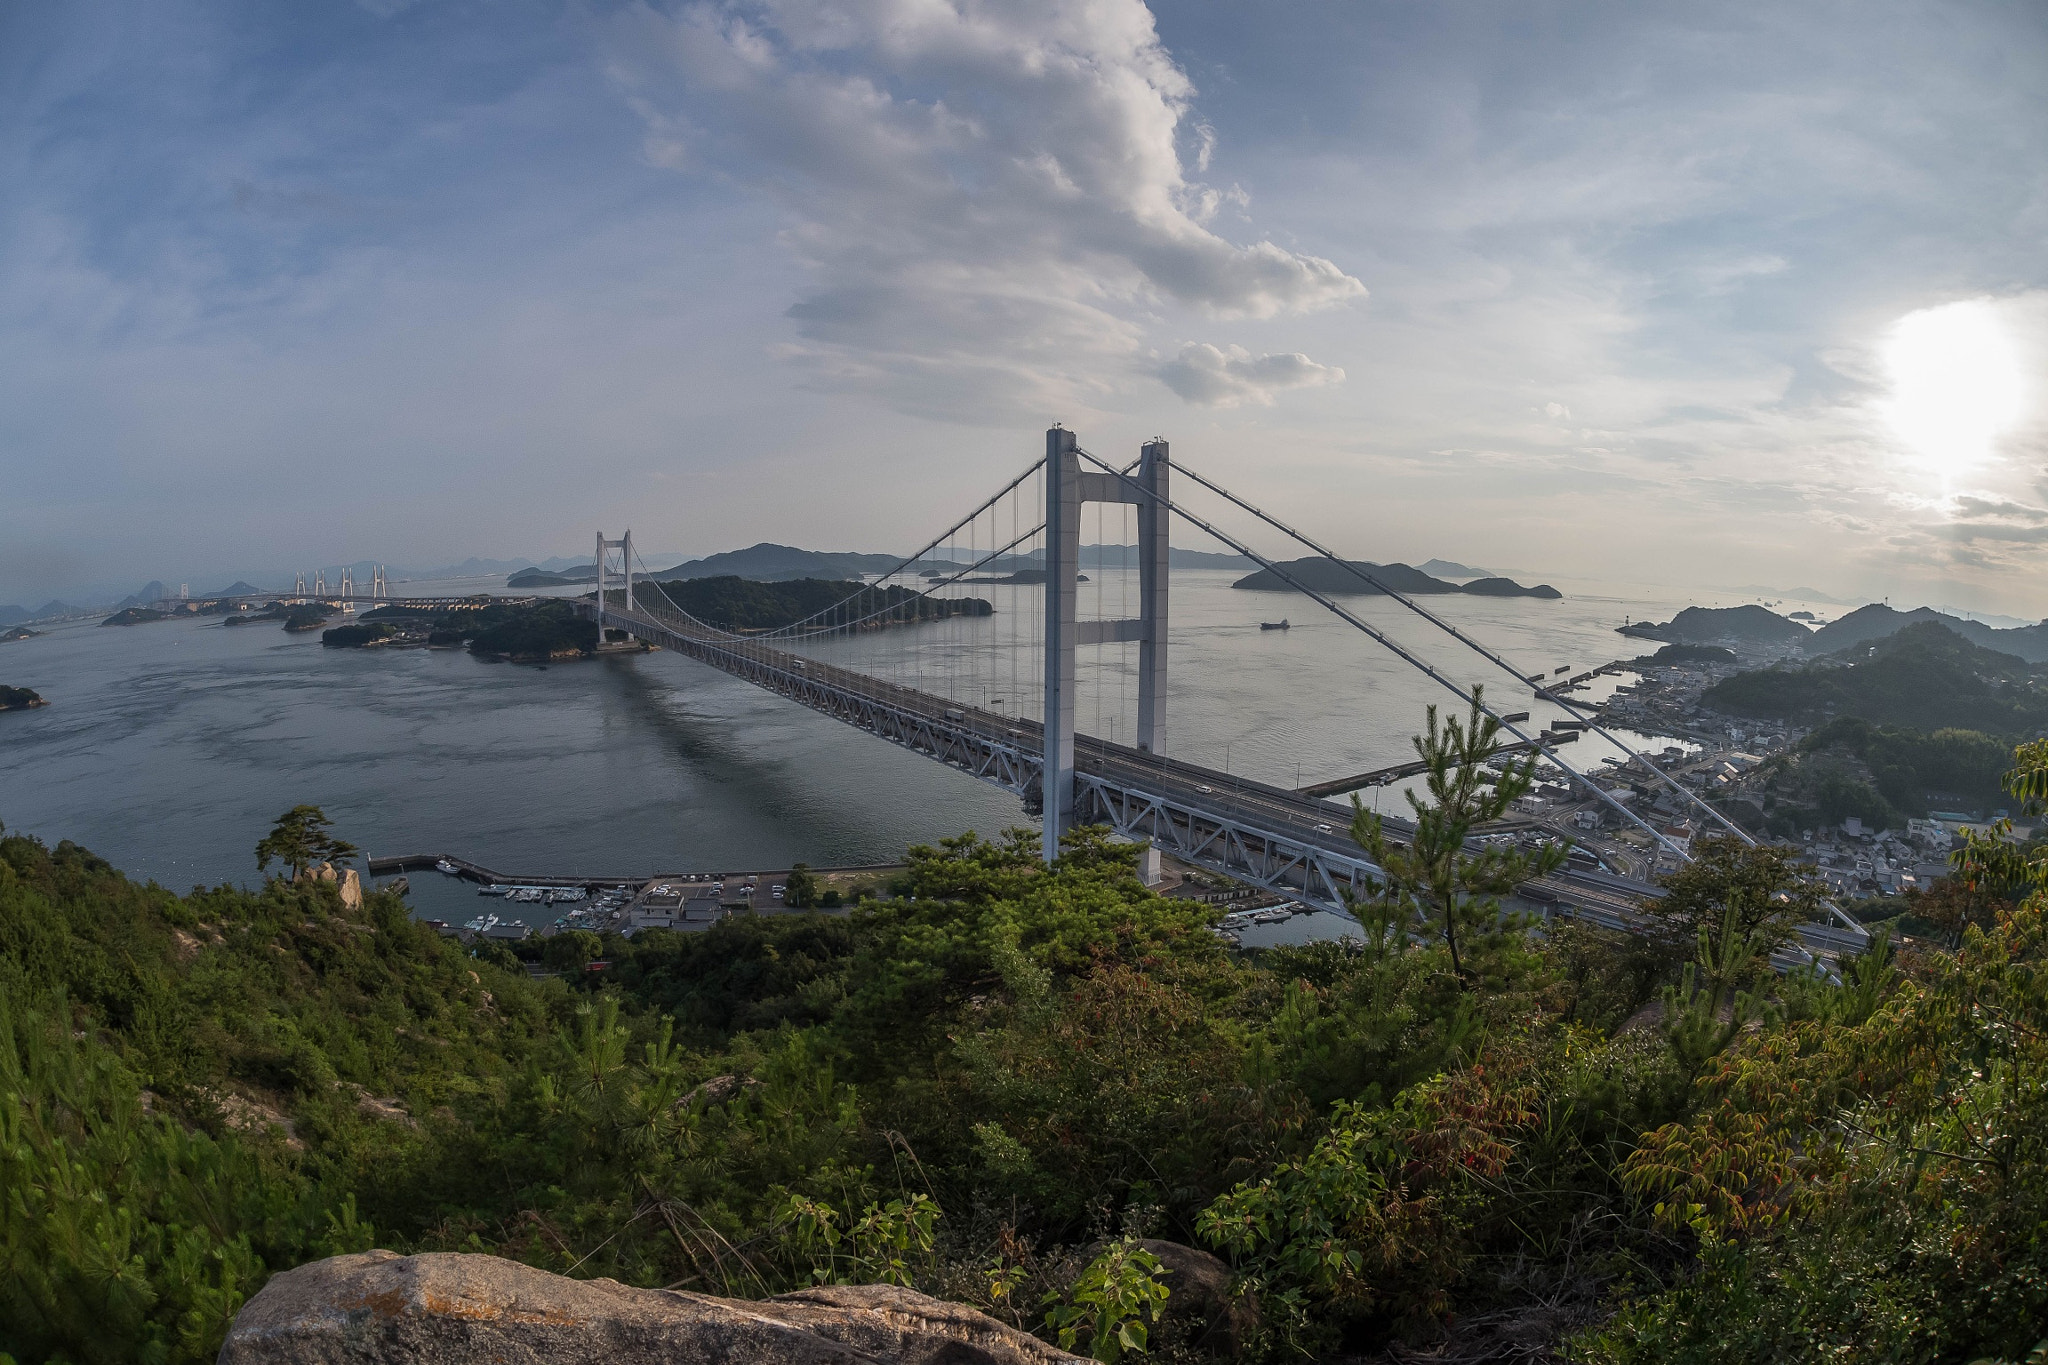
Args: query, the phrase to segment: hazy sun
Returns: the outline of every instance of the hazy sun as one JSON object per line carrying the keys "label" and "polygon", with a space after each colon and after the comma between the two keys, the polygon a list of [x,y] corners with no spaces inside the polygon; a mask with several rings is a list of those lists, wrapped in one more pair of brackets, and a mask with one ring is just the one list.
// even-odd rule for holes
{"label": "hazy sun", "polygon": [[2022,371],[2010,339],[1989,300],[1968,300],[1908,313],[1895,324],[1882,352],[1892,383],[1892,393],[1883,410],[1898,434],[1926,465],[1946,478],[1959,474],[1989,459],[1995,438],[2021,414]]}

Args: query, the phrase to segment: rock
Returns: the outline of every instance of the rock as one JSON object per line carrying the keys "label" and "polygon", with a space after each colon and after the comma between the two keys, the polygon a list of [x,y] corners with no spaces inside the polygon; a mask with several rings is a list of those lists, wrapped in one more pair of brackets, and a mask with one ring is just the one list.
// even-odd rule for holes
{"label": "rock", "polygon": [[276,1276],[244,1306],[229,1332],[217,1365],[615,1365],[978,1365],[1076,1365],[1079,1359],[973,1310],[889,1286],[819,1287],[756,1302],[689,1293],[628,1288],[610,1280],[576,1281],[492,1256],[442,1253],[402,1257],[387,1250],[316,1261]]}
{"label": "rock", "polygon": [[352,868],[342,870],[339,886],[339,898],[343,907],[350,910],[358,910],[362,907],[363,896],[362,883],[358,872]]}
{"label": "rock", "polygon": [[[1178,1336],[1197,1349],[1217,1355],[1240,1356],[1249,1334],[1260,1321],[1256,1300],[1249,1292],[1232,1292],[1233,1273],[1228,1264],[1210,1253],[1187,1245],[1156,1239],[1139,1239],[1135,1244],[1160,1260],[1169,1292],[1159,1327],[1169,1337]],[[1106,1248],[1107,1242],[1089,1246],[1083,1254],[1090,1262]]]}

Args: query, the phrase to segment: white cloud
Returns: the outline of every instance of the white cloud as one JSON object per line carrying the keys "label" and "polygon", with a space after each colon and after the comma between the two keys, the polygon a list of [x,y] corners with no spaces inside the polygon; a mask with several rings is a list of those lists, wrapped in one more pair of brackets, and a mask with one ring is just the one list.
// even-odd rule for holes
{"label": "white cloud", "polygon": [[1342,382],[1344,370],[1320,364],[1301,353],[1266,354],[1255,357],[1243,347],[1233,345],[1223,350],[1206,343],[1190,343],[1159,371],[1159,378],[1189,403],[1213,407],[1270,406],[1277,391]]}
{"label": "white cloud", "polygon": [[969,0],[764,0],[692,7],[673,18],[636,6],[613,29],[613,72],[647,122],[649,154],[665,163],[712,169],[773,197],[792,219],[783,241],[811,271],[814,286],[789,310],[801,339],[782,350],[828,385],[875,390],[906,409],[992,420],[1073,400],[1099,404],[1143,373],[1144,329],[1162,307],[1213,317],[1267,319],[1364,297],[1364,285],[1328,260],[1263,241],[1232,243],[1206,225],[1221,203],[1245,198],[1189,180],[1181,159],[1183,142],[1206,165],[1215,135],[1189,112],[1193,86],[1161,45],[1150,13],[1139,0],[1062,0],[1025,6]]}

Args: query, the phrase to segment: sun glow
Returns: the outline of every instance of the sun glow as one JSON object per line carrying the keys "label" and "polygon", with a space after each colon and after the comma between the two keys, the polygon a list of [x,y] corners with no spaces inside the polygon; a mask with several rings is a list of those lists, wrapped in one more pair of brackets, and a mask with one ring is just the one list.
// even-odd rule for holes
{"label": "sun glow", "polygon": [[2021,368],[2013,345],[1989,300],[1968,300],[1908,313],[1895,324],[1882,353],[1892,381],[1892,394],[1882,409],[1896,432],[1924,464],[1947,479],[1990,460],[1996,438],[2019,418],[2022,402]]}

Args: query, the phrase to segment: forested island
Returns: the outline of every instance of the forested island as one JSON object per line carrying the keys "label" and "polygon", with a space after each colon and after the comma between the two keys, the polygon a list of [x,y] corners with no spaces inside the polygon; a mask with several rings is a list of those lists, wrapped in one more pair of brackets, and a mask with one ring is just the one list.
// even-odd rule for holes
{"label": "forested island", "polygon": [[[1460,594],[1496,597],[1525,597],[1549,600],[1561,599],[1562,593],[1547,584],[1526,587],[1504,577],[1485,577],[1462,583],[1448,582],[1405,564],[1375,564],[1359,561],[1351,563],[1393,591],[1406,595]],[[1380,591],[1343,565],[1321,556],[1311,556],[1278,564],[1288,577],[1315,591],[1333,594],[1376,594]],[[1272,570],[1262,568],[1232,583],[1233,588],[1261,591],[1292,592],[1296,588]]]}
{"label": "forested island", "polygon": [[993,605],[985,599],[920,596],[915,590],[901,586],[875,587],[858,581],[811,578],[764,582],[730,576],[670,580],[651,584],[679,609],[715,628],[738,633],[764,631],[791,625],[858,595],[852,618],[873,617],[863,628],[993,614]]}
{"label": "forested island", "polygon": [[47,701],[32,689],[8,686],[0,686],[0,711],[27,709],[48,705]]}
{"label": "forested island", "polygon": [[[1968,855],[1971,891],[1942,901],[1946,942],[1899,953],[1883,942],[1839,972],[1773,972],[1768,955],[1819,900],[1783,851],[1704,840],[1632,937],[1565,920],[1531,936],[1488,897],[1430,892],[1436,858],[1453,886],[1510,884],[1549,855],[1465,851],[1461,830],[1495,798],[1459,777],[1489,746],[1435,734],[1422,747],[1447,778],[1445,824],[1360,912],[1362,941],[1237,954],[1208,930],[1217,909],[1145,889],[1128,848],[1079,830],[1048,869],[1028,832],[913,849],[901,886],[842,915],[739,916],[702,933],[563,934],[532,946],[540,980],[503,944],[443,939],[383,891],[349,902],[311,863],[350,856],[314,809],[290,811],[258,850],[288,869],[257,886],[170,891],[132,881],[77,845],[0,837],[1,1341],[18,1360],[210,1362],[235,1311],[278,1270],[364,1247],[487,1252],[563,1274],[753,1298],[817,1283],[889,1282],[967,1304],[1076,1350],[1169,1362],[1549,1358],[1627,1365],[1674,1362],[2021,1360],[2040,1336],[2048,1269],[2048,1091],[2026,1080],[2048,1068],[2048,869],[1994,838]],[[1138,1237],[1222,1255],[1243,1311],[1206,1336]],[[2013,802],[2048,789],[2048,742],[2014,755]],[[1381,835],[1364,814],[1353,832],[1371,850]]]}
{"label": "forested island", "polygon": [[364,613],[358,621],[326,630],[322,637],[323,647],[342,648],[387,647],[406,645],[465,647],[474,654],[517,662],[533,662],[590,656],[599,644],[596,623],[578,615],[572,603],[555,599],[506,601],[480,598],[472,605],[424,610],[394,605]]}

